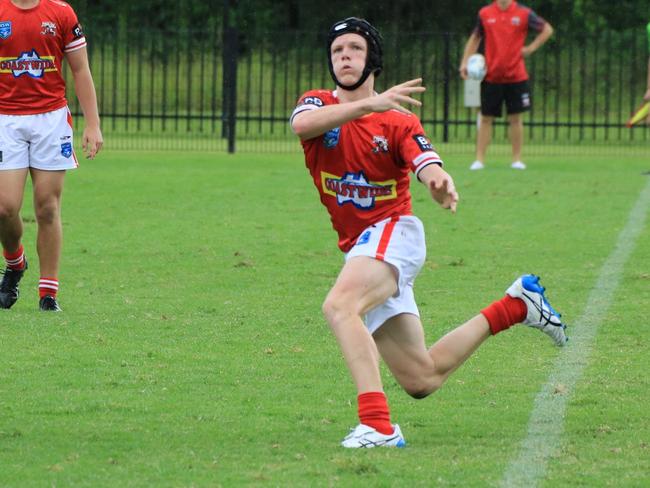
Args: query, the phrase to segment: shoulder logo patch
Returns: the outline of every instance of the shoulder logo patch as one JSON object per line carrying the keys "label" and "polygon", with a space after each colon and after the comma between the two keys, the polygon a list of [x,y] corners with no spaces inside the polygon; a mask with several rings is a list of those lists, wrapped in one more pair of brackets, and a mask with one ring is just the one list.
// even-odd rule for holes
{"label": "shoulder logo patch", "polygon": [[11,21],[4,21],[0,22],[0,39],[6,39],[10,37],[12,33],[12,25]]}
{"label": "shoulder logo patch", "polygon": [[333,148],[338,145],[340,137],[340,127],[335,128],[330,130],[326,132],[323,136],[323,142],[325,147],[329,149]]}
{"label": "shoulder logo patch", "polygon": [[430,151],[434,150],[432,145],[430,141],[425,135],[421,134],[417,134],[412,136],[414,140],[417,144],[421,151]]}

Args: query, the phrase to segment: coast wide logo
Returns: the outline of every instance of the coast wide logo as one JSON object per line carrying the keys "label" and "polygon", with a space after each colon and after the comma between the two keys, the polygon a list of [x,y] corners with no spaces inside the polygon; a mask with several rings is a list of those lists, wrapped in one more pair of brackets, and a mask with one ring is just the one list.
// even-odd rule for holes
{"label": "coast wide logo", "polygon": [[356,173],[346,172],[342,177],[324,172],[321,172],[321,178],[323,193],[335,196],[339,205],[343,205],[349,203],[360,209],[368,210],[374,208],[376,201],[392,199],[397,198],[396,185],[396,180],[391,180],[380,182],[372,182],[368,180],[363,171]]}
{"label": "coast wide logo", "polygon": [[23,75],[27,75],[34,78],[42,78],[45,72],[57,70],[54,61],[54,56],[48,56],[40,57],[33,48],[30,52],[24,52],[16,58],[8,58],[4,57],[0,58],[0,73],[12,73],[14,77],[19,77]]}

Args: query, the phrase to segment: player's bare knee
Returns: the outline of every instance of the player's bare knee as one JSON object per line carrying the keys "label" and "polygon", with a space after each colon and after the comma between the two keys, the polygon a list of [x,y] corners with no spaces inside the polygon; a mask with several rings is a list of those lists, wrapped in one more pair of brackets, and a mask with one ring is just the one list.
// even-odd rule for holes
{"label": "player's bare knee", "polygon": [[423,399],[435,392],[441,387],[441,382],[437,381],[436,378],[420,378],[422,379],[415,380],[403,385],[404,390],[414,399]]}
{"label": "player's bare knee", "polygon": [[322,311],[330,326],[334,327],[344,319],[354,313],[352,305],[342,294],[334,292],[330,292],[326,298],[322,306]]}
{"label": "player's bare knee", "polygon": [[491,125],[493,124],[494,118],[492,117],[485,116],[481,116],[481,124],[487,126],[487,125]]}
{"label": "player's bare knee", "polygon": [[420,385],[422,386],[411,388],[404,389],[412,398],[417,399],[423,399],[427,397],[437,390],[429,385]]}
{"label": "player's bare knee", "polygon": [[14,218],[18,215],[19,209],[11,205],[5,204],[0,203],[0,221],[6,221],[10,220]]}
{"label": "player's bare knee", "polygon": [[35,217],[39,225],[50,224],[56,222],[59,217],[59,207],[58,202],[48,202],[35,205]]}
{"label": "player's bare knee", "polygon": [[342,314],[343,307],[340,301],[330,295],[329,294],[323,303],[322,308],[323,314],[328,322],[328,323],[333,324],[338,322],[338,317]]}

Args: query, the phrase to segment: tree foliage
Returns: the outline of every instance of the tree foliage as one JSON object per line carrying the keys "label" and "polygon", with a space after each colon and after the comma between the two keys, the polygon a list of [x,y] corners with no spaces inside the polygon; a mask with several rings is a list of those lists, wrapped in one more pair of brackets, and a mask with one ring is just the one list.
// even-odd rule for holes
{"label": "tree foliage", "polygon": [[[325,31],[333,22],[343,17],[354,16],[366,18],[388,33],[398,31],[443,31],[470,32],[474,24],[478,9],[490,2],[479,0],[447,0],[433,1],[393,0],[379,3],[375,0],[329,0],[325,2],[318,0],[150,0],[143,2],[128,0],[69,0],[84,23],[91,26],[111,26],[119,22],[132,29],[153,29],[167,31],[182,29],[202,30],[219,28],[223,25],[224,11],[228,9],[238,28],[251,38],[257,33],[272,31],[303,30]],[[623,30],[641,28],[650,20],[650,2],[646,0],[619,0],[615,2],[602,0],[530,0],[521,3],[529,6],[546,19],[560,32],[574,32],[579,31],[596,32],[602,29]]]}

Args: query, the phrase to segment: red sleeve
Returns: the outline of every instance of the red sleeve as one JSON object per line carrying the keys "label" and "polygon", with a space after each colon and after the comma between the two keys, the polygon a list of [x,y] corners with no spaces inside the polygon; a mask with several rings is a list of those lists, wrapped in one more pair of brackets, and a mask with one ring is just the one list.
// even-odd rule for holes
{"label": "red sleeve", "polygon": [[290,119],[290,123],[292,123],[295,116],[305,111],[320,108],[328,104],[331,104],[332,100],[331,93],[325,90],[310,90],[302,95],[299,99],[296,106],[291,115]]}
{"label": "red sleeve", "polygon": [[405,125],[405,129],[401,137],[400,150],[400,154],[401,158],[418,177],[423,168],[431,164],[443,165],[443,161],[434,149],[430,140],[426,135],[418,119],[414,116],[409,116],[409,123]]}
{"label": "red sleeve", "polygon": [[86,41],[81,24],[80,24],[76,15],[72,7],[68,6],[63,22],[63,36],[64,52],[71,52],[86,46]]}

